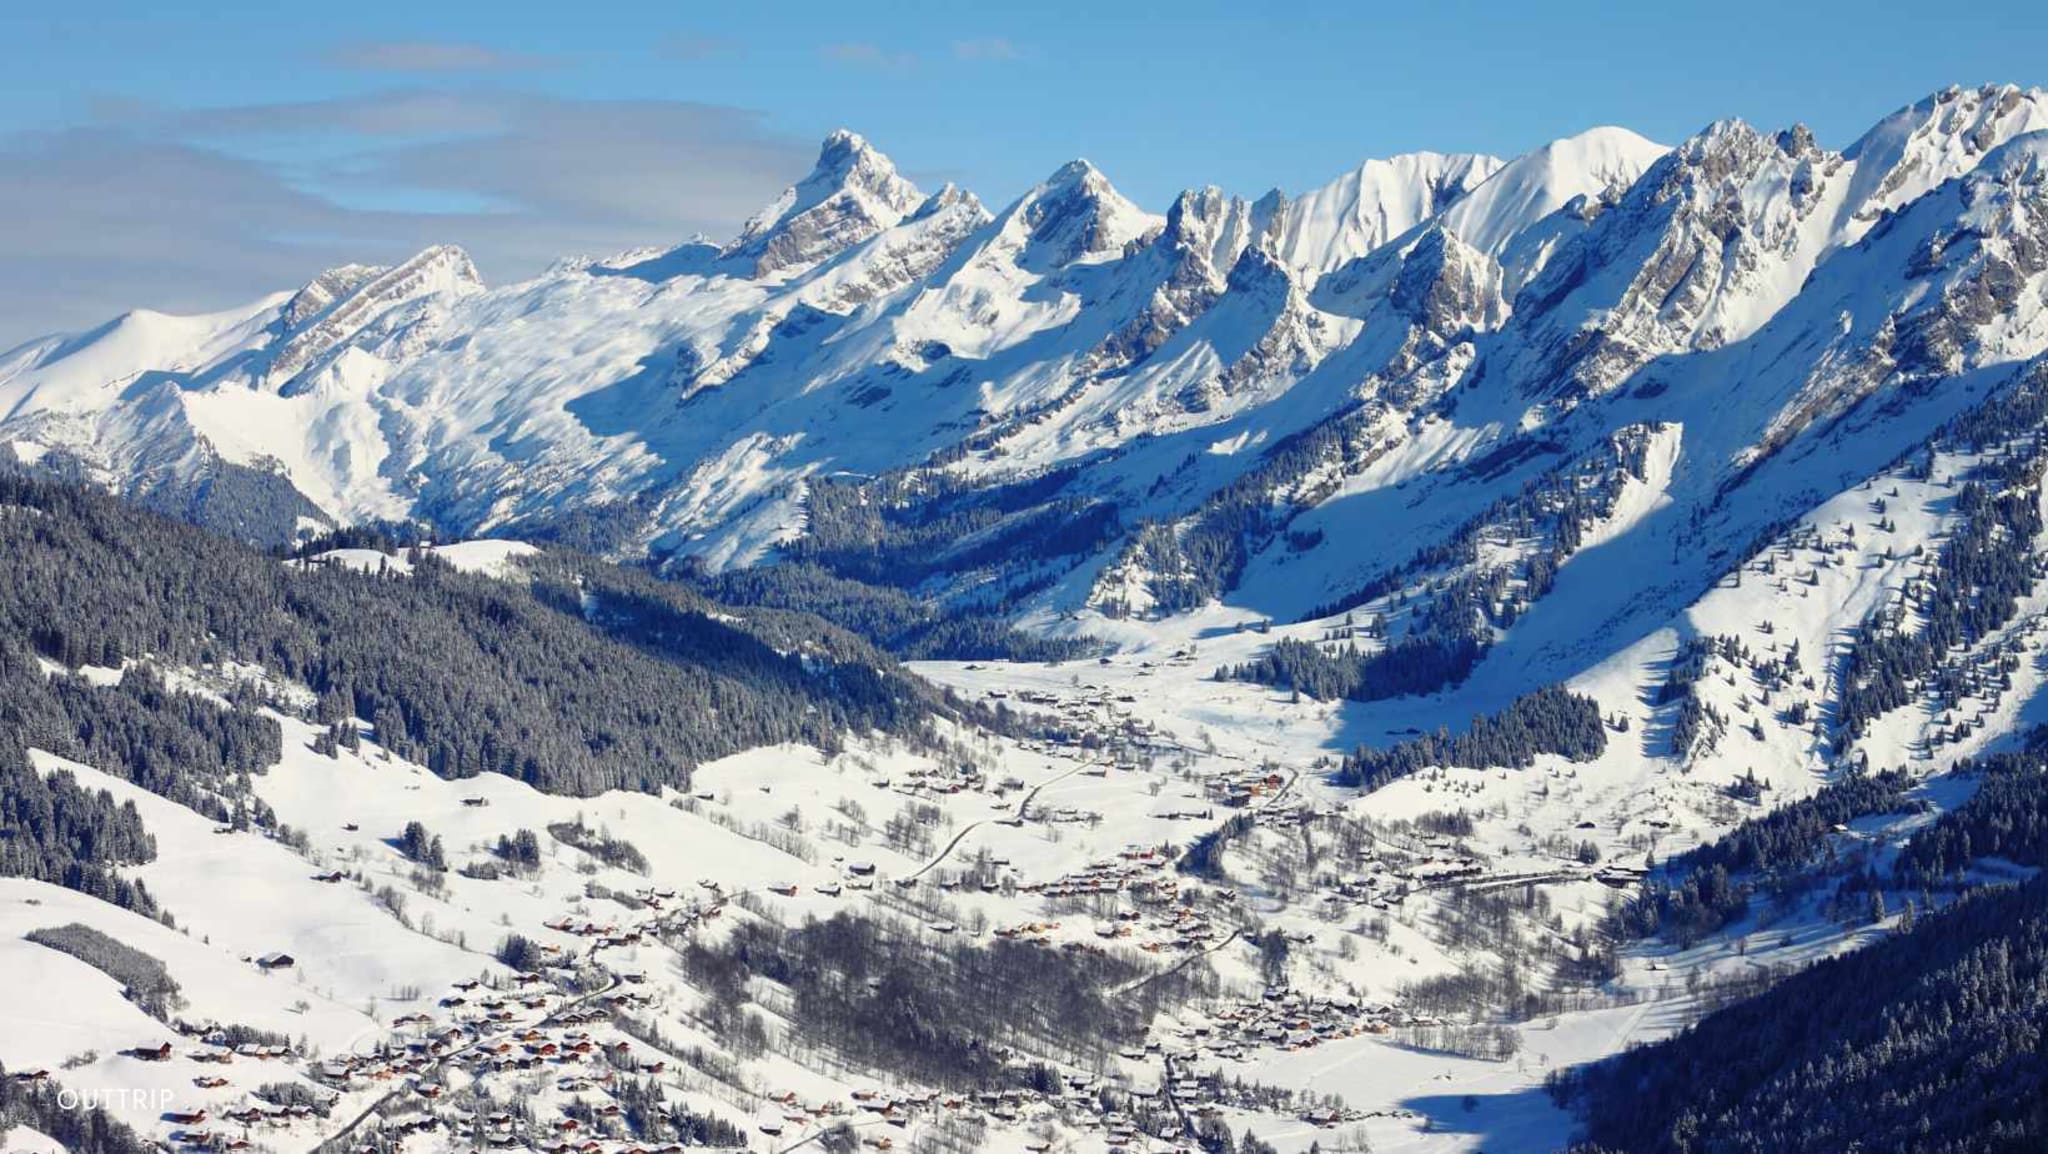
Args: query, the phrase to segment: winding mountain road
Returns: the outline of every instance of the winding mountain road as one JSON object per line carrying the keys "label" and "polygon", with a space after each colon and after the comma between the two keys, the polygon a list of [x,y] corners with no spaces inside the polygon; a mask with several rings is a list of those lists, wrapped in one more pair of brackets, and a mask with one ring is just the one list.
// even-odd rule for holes
{"label": "winding mountain road", "polygon": [[[988,819],[978,819],[960,828],[942,849],[914,872],[906,876],[904,880],[915,881],[942,863],[970,832],[986,824]],[[1021,821],[1027,813],[1030,805],[1042,790],[1100,763],[1088,761],[1042,782],[1028,791],[1020,801],[1012,818]]]}

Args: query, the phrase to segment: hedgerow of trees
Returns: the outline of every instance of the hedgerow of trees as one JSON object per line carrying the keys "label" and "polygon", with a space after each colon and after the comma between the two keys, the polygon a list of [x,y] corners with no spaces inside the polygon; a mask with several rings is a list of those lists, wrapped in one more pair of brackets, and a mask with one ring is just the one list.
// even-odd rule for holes
{"label": "hedgerow of trees", "polygon": [[123,994],[156,1020],[167,1022],[183,1003],[180,987],[161,960],[122,942],[93,927],[80,923],[33,930],[26,936],[28,940],[72,956],[101,971],[123,985]]}
{"label": "hedgerow of trees", "polygon": [[1335,774],[1337,782],[1370,790],[1431,767],[1528,768],[1539,754],[1556,754],[1578,762],[1594,760],[1606,747],[1606,729],[1597,702],[1556,685],[1540,688],[1515,700],[1493,717],[1476,716],[1468,732],[1454,736],[1445,731],[1405,741],[1384,749],[1361,748],[1346,757]]}

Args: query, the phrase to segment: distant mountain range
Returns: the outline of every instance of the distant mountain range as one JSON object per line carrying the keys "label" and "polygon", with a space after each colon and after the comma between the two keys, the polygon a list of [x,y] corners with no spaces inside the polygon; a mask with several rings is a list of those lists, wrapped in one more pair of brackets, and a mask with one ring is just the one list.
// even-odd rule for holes
{"label": "distant mountain range", "polygon": [[833,133],[813,169],[730,239],[562,262],[534,280],[490,289],[460,249],[439,245],[393,267],[344,266],[240,308],[189,318],[136,310],[87,333],[47,337],[0,355],[0,446],[259,540],[370,518],[421,518],[449,532],[536,536],[715,573],[782,560],[1025,622],[1160,617],[1220,598],[1287,620],[1371,600],[1505,496],[1567,473],[1616,491],[1627,476],[1656,489],[1638,503],[1675,511],[1611,530],[1676,563],[1641,590],[1623,573],[1606,601],[1664,614],[1725,573],[1741,544],[1903,452],[2048,347],[2042,304],[2048,93],[1992,87],[1941,92],[1897,111],[1839,152],[1798,126],[1772,133],[1724,120],[1670,149],[1618,128],[1598,128],[1512,159],[1420,153],[1374,161],[1300,197],[1188,191],[1159,215],[1129,202],[1087,161],[1074,161],[994,213],[963,189],[919,190],[859,135]]}

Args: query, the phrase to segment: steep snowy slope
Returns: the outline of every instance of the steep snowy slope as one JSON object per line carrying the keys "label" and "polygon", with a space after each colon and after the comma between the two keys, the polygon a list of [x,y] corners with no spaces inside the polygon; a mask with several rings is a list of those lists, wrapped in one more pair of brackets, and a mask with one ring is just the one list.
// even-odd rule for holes
{"label": "steep snowy slope", "polygon": [[1617,198],[1668,150],[1622,128],[1604,127],[1552,142],[1506,164],[1482,184],[1443,213],[1442,226],[1462,240],[1500,261],[1508,271],[1507,295],[1511,297],[1539,269],[1563,238],[1559,231],[1579,221],[1579,215],[1560,212],[1582,196],[1590,205]]}
{"label": "steep snowy slope", "polygon": [[189,373],[264,344],[286,305],[316,290],[310,285],[306,293],[273,295],[247,306],[214,314],[180,317],[144,310],[128,313],[97,329],[67,338],[48,337],[0,354],[0,411],[10,425],[23,426],[37,417],[92,413],[118,406],[122,390],[142,386],[145,375]]}
{"label": "steep snowy slope", "polygon": [[[838,132],[825,142],[815,168],[720,249],[700,244],[629,259],[564,264],[539,280],[485,295],[460,250],[434,248],[390,270],[351,266],[324,273],[299,292],[219,317],[180,320],[139,313],[95,334],[35,343],[9,356],[0,411],[22,441],[69,451],[115,478],[162,466],[164,439],[175,435],[235,463],[278,468],[315,503],[341,519],[412,512],[496,524],[668,489],[667,507],[634,537],[748,561],[795,526],[788,514],[813,468],[887,470],[949,446],[991,421],[1011,428],[1040,422],[1090,378],[1122,371],[1228,291],[1228,275],[1246,245],[1269,244],[1303,278],[1372,248],[1459,197],[1497,165],[1478,158],[1412,157],[1372,164],[1284,209],[1211,201],[1186,216],[1199,241],[1136,209],[1085,162],[1067,166],[992,219],[969,194],[948,189],[927,200],[858,135]],[[1256,302],[1220,361],[1208,360],[1147,391],[1188,397],[1164,403],[1162,421],[1216,398],[1218,378],[1279,321]],[[867,413],[904,372],[925,380],[914,421]],[[675,407],[744,375],[744,394],[728,417]],[[1080,436],[1078,446],[1116,443],[1149,427],[1126,417],[1116,429]],[[1113,395],[1074,419],[1088,425],[1121,406]],[[879,445],[863,427],[878,418],[897,422]],[[704,484],[731,491],[714,503],[688,496]],[[840,395],[806,399],[838,380]]]}
{"label": "steep snowy slope", "polygon": [[1282,261],[1305,271],[1312,279],[1376,248],[1462,201],[1503,167],[1501,159],[1473,154],[1446,155],[1423,152],[1369,161],[1329,184],[1302,194],[1272,213],[1273,251]]}
{"label": "steep snowy slope", "polygon": [[274,349],[264,374],[264,384],[275,386],[296,379],[324,355],[361,333],[367,324],[399,306],[427,296],[457,296],[484,288],[481,279],[465,252],[452,246],[435,246],[396,266],[369,276],[323,307],[320,303],[339,279],[354,275],[353,267],[324,274],[287,303],[284,318],[290,334]]}

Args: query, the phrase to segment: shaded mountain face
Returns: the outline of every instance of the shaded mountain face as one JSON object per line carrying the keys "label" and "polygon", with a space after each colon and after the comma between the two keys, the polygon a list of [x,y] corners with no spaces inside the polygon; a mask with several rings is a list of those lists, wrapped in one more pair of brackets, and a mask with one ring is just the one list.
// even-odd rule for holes
{"label": "shaded mountain face", "polygon": [[[1666,614],[1724,572],[1739,544],[1919,443],[1969,399],[2000,388],[2046,348],[2042,171],[2048,95],[2008,87],[1944,91],[1900,110],[1839,152],[1805,131],[1720,122],[1670,149],[1603,127],[1511,159],[1421,154],[1369,162],[1319,190],[1245,200],[1212,188],[1184,193],[1160,216],[1134,205],[1088,162],[1074,161],[996,212],[959,188],[923,193],[859,135],[834,133],[814,167],[728,241],[563,264],[534,280],[488,289],[460,249],[439,246],[389,269],[350,265],[241,308],[193,318],[133,312],[85,335],[46,338],[0,355],[0,440],[19,458],[83,472],[122,489],[187,495],[225,471],[279,507],[247,522],[271,533],[321,521],[417,516],[462,533],[574,533],[586,545],[713,573],[794,560],[934,602],[1066,630],[1175,615],[1220,600],[1289,620],[1499,568],[1454,561],[1489,507],[1647,443],[1655,460],[1582,482],[1610,496],[1632,483],[1649,514],[1611,531],[1679,562],[1654,580],[1568,547],[1607,513],[1513,546],[1519,564],[1606,566],[1645,620]],[[1438,632],[1570,665],[1550,585],[1518,571],[1446,603]]]}

